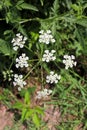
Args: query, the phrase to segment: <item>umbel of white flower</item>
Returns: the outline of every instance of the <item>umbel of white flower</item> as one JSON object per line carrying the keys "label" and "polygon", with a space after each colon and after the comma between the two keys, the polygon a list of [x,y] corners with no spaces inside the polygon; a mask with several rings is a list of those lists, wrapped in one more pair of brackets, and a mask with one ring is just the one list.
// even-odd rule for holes
{"label": "umbel of white flower", "polygon": [[58,82],[61,78],[61,76],[57,74],[52,71],[51,70],[50,75],[47,75],[46,78],[46,82],[51,84],[54,83],[58,83]]}
{"label": "umbel of white flower", "polygon": [[21,57],[20,55],[19,58],[16,58],[16,68],[18,68],[21,67],[19,68],[28,67],[28,63],[29,57],[27,57],[25,53],[22,53]]}
{"label": "umbel of white flower", "polygon": [[44,31],[45,30],[41,30],[40,32],[39,30],[39,35],[40,33],[39,38],[39,42],[42,43],[49,44],[50,43],[54,43],[55,41],[55,39],[54,39],[50,30]]}
{"label": "umbel of white flower", "polygon": [[13,84],[14,86],[18,86],[18,90],[21,91],[21,90],[26,84],[25,80],[24,82],[23,79],[23,75],[14,74],[14,79]]}
{"label": "umbel of white flower", "polygon": [[74,55],[68,56],[70,55],[64,55],[64,59],[63,62],[65,65],[65,69],[72,68],[74,65],[75,67],[77,63],[78,62],[74,61],[75,60],[75,56]]}
{"label": "umbel of white flower", "polygon": [[8,81],[11,81],[13,76],[13,70],[9,70],[1,72],[3,73],[3,76],[5,80],[8,79]]}
{"label": "umbel of white flower", "polygon": [[45,88],[46,89],[41,90],[43,91],[38,91],[37,94],[36,99],[40,99],[48,97],[52,92],[52,90],[49,90]]}
{"label": "umbel of white flower", "polygon": [[42,61],[51,62],[49,61],[54,61],[56,59],[56,55],[55,57],[54,54],[56,51],[55,50],[51,50],[51,52],[48,51],[50,50],[45,50],[43,56]]}
{"label": "umbel of white flower", "polygon": [[27,37],[25,37],[19,33],[15,35],[17,36],[11,40],[13,41],[11,41],[13,44],[13,48],[16,52],[19,48],[23,48],[25,43],[27,39]]}

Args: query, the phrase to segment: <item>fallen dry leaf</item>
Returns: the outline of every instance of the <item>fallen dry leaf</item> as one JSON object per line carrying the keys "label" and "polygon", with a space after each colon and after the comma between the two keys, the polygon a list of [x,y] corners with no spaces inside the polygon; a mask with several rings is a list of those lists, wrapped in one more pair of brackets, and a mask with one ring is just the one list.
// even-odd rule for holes
{"label": "fallen dry leaf", "polygon": [[47,124],[48,129],[51,130],[56,130],[55,126],[58,125],[59,125],[59,123],[61,120],[61,114],[58,107],[56,107],[53,105],[47,105],[46,107],[45,114],[43,119]]}
{"label": "fallen dry leaf", "polygon": [[[13,128],[12,127],[14,124],[13,119],[14,121],[14,114],[12,112],[8,111],[7,107],[3,106],[5,105],[0,105],[0,130],[4,130],[5,128],[5,127],[9,126],[9,128]],[[26,130],[25,126],[21,125],[19,129],[22,130]]]}
{"label": "fallen dry leaf", "polygon": [[12,126],[13,124],[12,119],[13,121],[13,113],[9,112],[8,112],[6,107],[2,105],[1,107],[0,105],[0,130],[5,130],[3,129],[7,126]]}

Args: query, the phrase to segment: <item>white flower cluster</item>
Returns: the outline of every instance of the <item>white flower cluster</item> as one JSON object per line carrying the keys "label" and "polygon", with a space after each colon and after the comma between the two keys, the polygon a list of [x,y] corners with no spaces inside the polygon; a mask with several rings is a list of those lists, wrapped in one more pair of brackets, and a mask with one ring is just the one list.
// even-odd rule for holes
{"label": "white flower cluster", "polygon": [[55,39],[54,39],[50,30],[47,30],[46,32],[43,30],[42,30],[38,33],[40,34],[39,37],[39,42],[42,43],[49,44],[50,42],[53,43],[55,42]]}
{"label": "white flower cluster", "polygon": [[56,55],[55,57],[54,54],[56,51],[55,50],[51,50],[51,52],[48,51],[50,50],[45,50],[44,53],[42,60],[42,61],[51,62],[49,61],[54,61],[56,59]]}
{"label": "white flower cluster", "polygon": [[75,56],[74,55],[68,56],[70,55],[64,55],[64,59],[63,62],[65,65],[65,69],[68,69],[70,67],[71,69],[74,65],[75,67],[77,63],[78,62],[74,61],[75,60]]}
{"label": "white flower cluster", "polygon": [[22,37],[24,36],[19,33],[15,35],[17,36],[16,37],[12,39],[13,47],[13,48],[16,52],[19,48],[23,48],[25,43],[27,39],[26,37]]}
{"label": "white flower cluster", "polygon": [[46,82],[48,83],[52,83],[50,84],[54,83],[58,83],[58,80],[62,79],[61,78],[61,76],[57,74],[52,71],[49,73],[51,74],[46,76]]}
{"label": "white flower cluster", "polygon": [[4,80],[6,80],[11,81],[13,76],[13,70],[9,70],[1,72],[3,73]]}
{"label": "white flower cluster", "polygon": [[13,84],[14,86],[18,86],[18,90],[21,91],[21,89],[22,89],[25,84],[26,86],[26,82],[24,81],[23,80],[23,75],[14,74],[14,80]]}
{"label": "white flower cluster", "polygon": [[[15,38],[12,39],[11,43],[13,43],[13,48],[16,52],[19,48],[23,48],[27,39],[28,38],[24,36],[19,33],[17,33]],[[17,68],[21,67],[19,68],[28,67],[28,63],[29,57],[27,57],[25,53],[21,53],[23,54],[17,58],[16,59],[16,66],[15,64],[16,68]],[[21,91],[21,89],[22,89],[25,84],[26,86],[26,83],[23,79],[23,75],[14,74],[13,78],[14,77],[13,85],[16,86],[18,86],[18,90]]]}
{"label": "white flower cluster", "polygon": [[37,99],[39,99],[48,97],[52,92],[52,90],[49,90],[45,88],[44,90],[40,91],[37,92],[36,100]]}
{"label": "white flower cluster", "polygon": [[28,62],[26,62],[30,59],[26,56],[25,52],[24,54],[23,52],[21,56],[18,57],[20,58],[16,58],[16,68],[22,67],[20,68],[27,67],[28,67]]}
{"label": "white flower cluster", "polygon": [[[55,41],[55,39],[53,38],[51,30],[47,30],[47,31],[42,30],[38,33],[40,34],[39,37],[39,42],[42,43],[49,44],[50,43],[54,43]],[[50,50],[45,50],[42,58],[42,61],[44,61],[48,62],[56,60],[56,56],[54,54],[57,52],[54,50],[48,51]],[[61,76],[56,74],[52,71],[49,73],[51,74],[46,76],[46,82],[48,83],[52,83],[50,84],[54,83],[58,83],[58,80],[60,80]]]}

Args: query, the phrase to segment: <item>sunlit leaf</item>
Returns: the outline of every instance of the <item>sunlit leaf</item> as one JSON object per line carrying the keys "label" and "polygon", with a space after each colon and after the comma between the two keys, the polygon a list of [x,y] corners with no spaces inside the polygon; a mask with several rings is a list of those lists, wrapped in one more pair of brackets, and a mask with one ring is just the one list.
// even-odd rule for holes
{"label": "sunlit leaf", "polygon": [[38,11],[37,7],[34,6],[30,4],[24,3],[22,3],[22,5],[21,3],[19,7],[23,9],[33,10],[34,11]]}
{"label": "sunlit leaf", "polygon": [[37,114],[35,113],[32,117],[32,119],[37,128],[40,126],[40,120]]}

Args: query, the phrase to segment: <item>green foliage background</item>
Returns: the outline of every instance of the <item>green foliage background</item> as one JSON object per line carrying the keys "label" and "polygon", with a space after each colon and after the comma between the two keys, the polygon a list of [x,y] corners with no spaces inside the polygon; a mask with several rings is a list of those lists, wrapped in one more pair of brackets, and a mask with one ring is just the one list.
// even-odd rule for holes
{"label": "green foliage background", "polygon": [[[15,34],[19,32],[24,35],[28,37],[28,42],[27,40],[26,46],[23,50],[24,53],[25,51],[30,58],[31,59],[41,59],[44,50],[49,48],[50,49],[55,49],[56,51],[56,55],[57,59],[55,63],[50,65],[45,63],[41,65],[44,70],[48,72],[52,69],[51,68],[56,70],[56,72],[61,72],[62,78],[59,84],[58,83],[54,89],[53,95],[54,95],[53,99],[53,103],[56,104],[55,102],[58,101],[57,105],[59,105],[62,113],[64,114],[66,113],[70,113],[76,116],[77,116],[76,120],[71,122],[67,121],[66,126],[64,122],[60,124],[62,125],[58,126],[58,130],[66,130],[70,128],[69,130],[74,130],[75,126],[81,123],[83,123],[83,129],[85,130],[87,127],[86,119],[84,115],[85,110],[86,112],[87,106],[87,52],[87,1],[85,0],[30,0],[4,0],[0,1],[0,2],[0,72],[1,84],[3,81],[3,71],[10,70],[8,69],[14,68],[14,64],[12,65],[11,65],[14,61],[16,53],[16,52],[13,51],[11,41]],[[54,37],[55,37],[56,41],[55,45],[52,45],[43,47],[43,45],[39,45],[38,43],[38,39],[39,35],[38,32],[42,29],[46,30],[50,29],[51,30]],[[70,54],[74,54],[76,57],[77,63],[77,67],[73,70],[67,70],[69,71],[64,70],[64,67],[61,62],[62,62],[62,58],[65,53]],[[35,62],[30,62],[31,66],[33,66]],[[19,51],[20,55],[21,51]]]}

